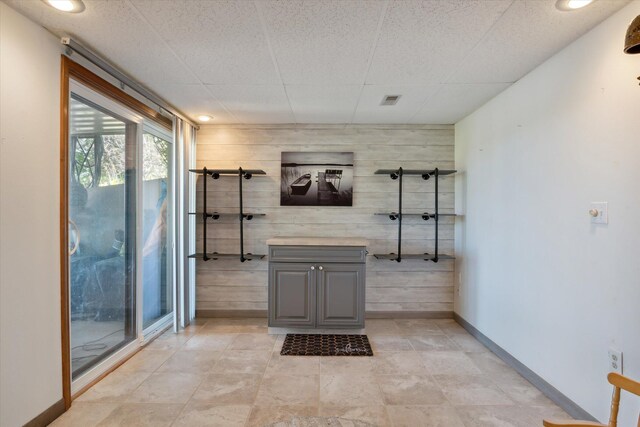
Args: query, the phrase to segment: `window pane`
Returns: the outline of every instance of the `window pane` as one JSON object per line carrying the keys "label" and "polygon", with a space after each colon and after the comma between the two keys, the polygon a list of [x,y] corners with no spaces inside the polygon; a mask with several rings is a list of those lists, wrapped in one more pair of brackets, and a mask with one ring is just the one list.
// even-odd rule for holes
{"label": "window pane", "polygon": [[69,267],[72,375],[74,379],[135,338],[134,305],[133,252],[135,248],[135,155],[135,125],[119,118],[100,107],[73,94],[70,101],[69,182],[69,240],[70,244]]}
{"label": "window pane", "polygon": [[171,142],[149,133],[143,133],[143,239],[144,243],[142,252],[143,262],[143,327],[146,328],[165,315],[172,311],[173,300],[172,295],[173,289],[171,285],[169,239],[170,209],[169,178],[171,149]]}

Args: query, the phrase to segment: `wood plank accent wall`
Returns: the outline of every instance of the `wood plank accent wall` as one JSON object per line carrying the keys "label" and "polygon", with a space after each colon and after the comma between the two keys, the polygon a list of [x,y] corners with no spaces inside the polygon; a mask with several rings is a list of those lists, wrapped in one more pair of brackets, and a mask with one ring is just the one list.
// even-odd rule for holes
{"label": "wood plank accent wall", "polygon": [[[268,175],[244,181],[245,212],[262,213],[267,215],[245,223],[245,251],[255,253],[267,254],[266,239],[276,236],[361,237],[368,239],[366,312],[449,312],[453,310],[454,262],[449,260],[437,263],[414,260],[401,262],[374,259],[373,253],[396,252],[397,223],[374,213],[397,210],[397,182],[386,176],[374,175],[374,171],[381,168],[454,168],[454,130],[452,126],[394,125],[297,125],[263,126],[202,126],[197,135],[197,168],[263,168]],[[354,151],[354,182],[353,207],[280,207],[280,160],[282,151]],[[267,310],[267,261],[251,261],[219,260],[196,263],[196,310]],[[403,251],[407,253],[432,252],[434,247],[434,222],[427,223],[417,218],[404,218],[403,223]],[[404,177],[404,212],[409,213],[433,212],[434,203],[434,184],[417,177]],[[238,212],[238,177],[221,177],[218,181],[208,180],[208,205],[210,211]],[[207,246],[210,250],[222,253],[239,253],[239,231],[237,218],[209,222]],[[443,177],[440,181],[440,205],[442,213],[454,213],[454,177]],[[449,217],[440,222],[440,252],[452,253],[454,244],[454,219]],[[197,207],[202,210],[202,181],[197,179]],[[199,252],[202,246],[202,225],[197,223],[196,244]]]}

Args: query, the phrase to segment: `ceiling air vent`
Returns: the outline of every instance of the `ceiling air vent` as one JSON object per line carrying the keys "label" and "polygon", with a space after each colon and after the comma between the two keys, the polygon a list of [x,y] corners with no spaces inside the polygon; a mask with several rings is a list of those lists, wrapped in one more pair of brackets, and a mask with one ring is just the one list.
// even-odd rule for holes
{"label": "ceiling air vent", "polygon": [[380,105],[384,106],[388,106],[397,104],[398,101],[401,96],[402,95],[388,95],[383,98],[383,99]]}

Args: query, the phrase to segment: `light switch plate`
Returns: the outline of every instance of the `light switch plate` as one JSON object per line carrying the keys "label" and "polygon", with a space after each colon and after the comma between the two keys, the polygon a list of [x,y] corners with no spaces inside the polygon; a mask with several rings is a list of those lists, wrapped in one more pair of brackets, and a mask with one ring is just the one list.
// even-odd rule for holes
{"label": "light switch plate", "polygon": [[598,224],[608,224],[608,202],[592,202],[591,205],[590,212],[597,211],[597,215],[591,217],[591,223]]}

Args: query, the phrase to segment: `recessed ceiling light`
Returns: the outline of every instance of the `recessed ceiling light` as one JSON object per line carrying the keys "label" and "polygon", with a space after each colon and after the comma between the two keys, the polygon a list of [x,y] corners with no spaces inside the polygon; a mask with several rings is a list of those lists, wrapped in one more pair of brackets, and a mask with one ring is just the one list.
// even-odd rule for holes
{"label": "recessed ceiling light", "polygon": [[73,13],[77,13],[81,12],[85,10],[85,6],[82,0],[41,0],[46,4],[58,10],[65,12]]}
{"label": "recessed ceiling light", "polygon": [[213,119],[212,118],[212,117],[208,115],[200,115],[199,117],[198,115],[198,120],[202,122],[207,122]]}
{"label": "recessed ceiling light", "polygon": [[576,10],[582,8],[590,4],[595,0],[557,0],[556,4],[556,8],[562,11],[571,11]]}

